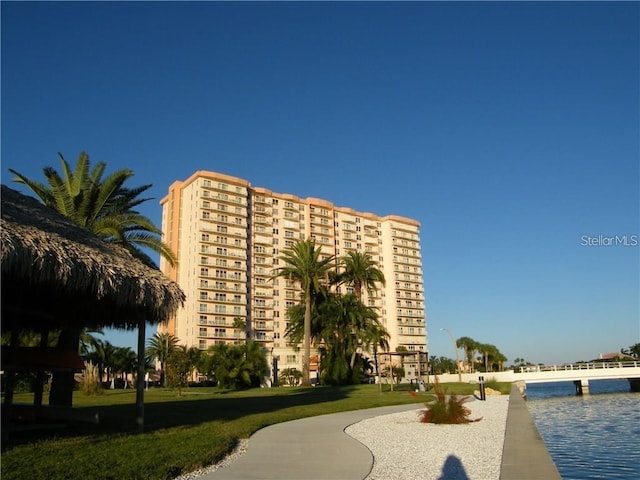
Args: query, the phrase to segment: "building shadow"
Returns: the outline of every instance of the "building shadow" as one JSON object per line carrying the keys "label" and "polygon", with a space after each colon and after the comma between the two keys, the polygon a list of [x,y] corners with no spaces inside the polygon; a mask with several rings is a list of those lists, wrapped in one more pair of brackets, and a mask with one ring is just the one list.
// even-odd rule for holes
{"label": "building shadow", "polygon": [[469,480],[463,465],[460,459],[454,455],[449,455],[443,465],[441,475],[437,480]]}

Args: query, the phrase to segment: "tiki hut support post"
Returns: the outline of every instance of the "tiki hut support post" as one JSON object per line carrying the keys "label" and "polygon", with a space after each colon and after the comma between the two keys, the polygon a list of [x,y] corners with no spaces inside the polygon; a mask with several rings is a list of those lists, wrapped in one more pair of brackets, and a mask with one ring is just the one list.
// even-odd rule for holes
{"label": "tiki hut support post", "polygon": [[144,398],[145,376],[145,336],[146,320],[141,318],[138,322],[138,361],[136,381],[136,421],[139,433],[144,433]]}
{"label": "tiki hut support post", "polygon": [[[5,185],[1,185],[0,252],[2,302],[2,333],[11,335],[12,340],[9,349],[3,348],[3,367],[7,376],[3,416],[10,419],[9,411],[13,400],[12,380],[14,371],[54,370],[58,373],[71,373],[63,378],[71,380],[51,387],[48,404],[72,406],[73,372],[85,367],[77,353],[80,332],[85,328],[113,328],[130,330],[139,329],[136,416],[139,428],[143,429],[144,361],[144,347],[146,320],[155,325],[171,317],[184,303],[186,297],[178,285],[160,272],[136,261],[130,253],[119,245],[108,243],[55,211]],[[62,330],[57,346],[43,349],[45,353],[39,363],[19,355],[19,334],[23,331],[41,331],[44,344],[47,331]],[[40,402],[38,393],[34,405]],[[8,430],[3,423],[2,433]]]}
{"label": "tiki hut support post", "polygon": [[[44,385],[45,374],[44,370],[41,368],[37,370],[36,379],[36,383],[34,391],[34,405],[38,406],[42,406]],[[44,349],[48,346],[48,341],[49,331],[47,327],[43,327],[40,333],[40,348]]]}

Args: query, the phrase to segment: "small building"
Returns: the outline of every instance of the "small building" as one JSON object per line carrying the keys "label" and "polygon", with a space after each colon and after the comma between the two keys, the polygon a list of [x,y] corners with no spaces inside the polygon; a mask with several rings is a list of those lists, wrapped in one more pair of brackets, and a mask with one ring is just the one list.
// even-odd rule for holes
{"label": "small building", "polygon": [[[138,359],[144,359],[145,322],[156,324],[166,321],[185,302],[185,295],[178,285],[159,271],[145,266],[122,247],[108,243],[35,199],[2,185],[1,189],[0,258],[1,265],[2,335],[11,339],[2,349],[2,365],[5,383],[4,417],[9,420],[12,401],[12,378],[16,371],[29,370],[37,372],[52,371],[61,379],[60,405],[70,407],[74,372],[83,367],[78,351],[78,338],[82,329],[111,327],[116,329],[139,330]],[[23,347],[18,343],[21,332],[36,332],[41,338],[39,347]],[[142,360],[138,374],[137,423],[141,425],[144,373]],[[48,347],[48,335],[54,331],[61,331],[60,340],[55,348]],[[34,404],[42,403],[42,391],[36,393]],[[7,424],[3,421],[3,432]]]}

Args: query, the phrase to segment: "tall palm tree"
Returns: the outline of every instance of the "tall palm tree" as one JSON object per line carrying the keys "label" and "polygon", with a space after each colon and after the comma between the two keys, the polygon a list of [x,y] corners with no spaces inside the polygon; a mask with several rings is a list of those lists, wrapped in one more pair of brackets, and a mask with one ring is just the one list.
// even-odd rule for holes
{"label": "tall palm tree", "polygon": [[492,371],[490,360],[491,358],[496,356],[500,352],[495,345],[489,344],[482,344],[482,343],[477,346],[478,350],[483,356],[485,372],[489,372]]}
{"label": "tall palm tree", "polygon": [[384,347],[388,347],[388,334],[383,325],[379,322],[378,315],[375,309],[367,306],[358,298],[356,293],[337,297],[336,302],[338,311],[331,316],[342,319],[342,323],[341,328],[344,330],[347,349],[350,353],[349,367],[353,370],[357,353],[357,350],[359,346],[366,350],[372,345]]}
{"label": "tall palm tree", "polygon": [[[363,286],[369,294],[376,291],[379,283],[383,288],[386,284],[384,273],[378,268],[377,264],[369,254],[352,251],[340,259],[340,263],[343,270],[338,276],[338,281],[346,283],[348,286],[352,286],[359,300],[363,301]],[[377,350],[378,346],[388,349],[389,347],[387,340],[388,334],[384,328],[380,329],[373,328],[372,333],[381,333],[379,337],[374,336],[372,343],[374,348],[374,357],[377,372]],[[355,359],[354,356],[351,361],[352,366]]]}
{"label": "tall palm tree", "polygon": [[167,387],[166,368],[166,363],[172,351],[176,349],[178,345],[178,338],[172,334],[156,332],[152,337],[148,339],[145,354],[147,358],[151,359],[155,358],[160,363],[161,375],[161,382],[164,387]]}
{"label": "tall palm tree", "polygon": [[498,366],[498,371],[503,371],[504,369],[504,364],[508,361],[507,357],[498,350],[495,353],[495,354],[491,360],[492,360],[492,364],[497,364]]}
{"label": "tall palm tree", "polygon": [[339,277],[340,280],[353,288],[358,298],[362,301],[363,287],[370,293],[377,290],[377,283],[385,287],[385,279],[384,274],[378,267],[376,263],[369,254],[352,251],[343,257],[340,262],[343,270]]}
{"label": "tall palm tree", "polygon": [[478,342],[469,337],[462,337],[457,339],[455,343],[458,348],[462,348],[471,373],[474,369],[473,364],[474,366],[473,359],[478,349]]}
{"label": "tall palm tree", "polygon": [[315,242],[310,239],[305,240],[299,240],[290,247],[284,250],[279,258],[286,265],[275,270],[274,277],[283,277],[298,282],[302,290],[303,302],[305,306],[304,327],[304,347],[302,373],[302,386],[311,386],[309,373],[311,333],[312,301],[312,296],[314,292],[319,290],[322,280],[326,281],[332,265],[333,257],[329,256],[322,258],[320,247],[316,248]]}
{"label": "tall palm tree", "polygon": [[137,258],[150,267],[157,268],[156,263],[142,250],[145,248],[159,254],[171,264],[175,264],[175,256],[171,250],[161,239],[161,230],[149,219],[134,209],[150,198],[139,198],[140,194],[151,188],[151,184],[130,188],[124,186],[125,182],[134,175],[133,171],[126,169],[119,170],[102,179],[107,164],[99,161],[92,169],[88,154],[81,152],[74,171],[69,165],[62,155],[58,153],[62,167],[62,175],[51,167],[45,167],[43,171],[47,184],[30,179],[12,169],[8,170],[15,175],[14,181],[27,185],[43,203],[109,242],[121,244]]}
{"label": "tall palm tree", "polygon": [[[323,376],[328,383],[342,384],[353,380],[358,347],[367,350],[373,345],[388,349],[388,334],[383,325],[379,322],[377,313],[374,308],[364,305],[357,297],[355,293],[340,295],[329,291],[325,286],[321,286],[320,290],[312,295],[311,339],[315,343],[323,345],[325,354],[322,362]],[[289,308],[287,312],[290,323],[285,333],[294,343],[303,339],[305,305],[299,304]]]}

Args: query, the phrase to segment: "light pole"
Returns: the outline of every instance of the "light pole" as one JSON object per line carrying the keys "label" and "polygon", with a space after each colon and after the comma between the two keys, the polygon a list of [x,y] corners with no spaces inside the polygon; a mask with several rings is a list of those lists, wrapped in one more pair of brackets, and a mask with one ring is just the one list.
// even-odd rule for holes
{"label": "light pole", "polygon": [[459,383],[462,383],[460,367],[458,351],[458,348],[456,343],[454,337],[449,329],[445,328],[440,328],[440,331],[446,331],[449,335],[453,344],[455,350],[456,362],[456,368],[458,373]]}

